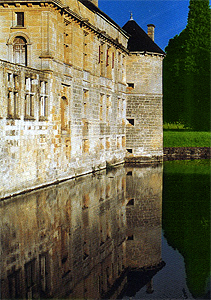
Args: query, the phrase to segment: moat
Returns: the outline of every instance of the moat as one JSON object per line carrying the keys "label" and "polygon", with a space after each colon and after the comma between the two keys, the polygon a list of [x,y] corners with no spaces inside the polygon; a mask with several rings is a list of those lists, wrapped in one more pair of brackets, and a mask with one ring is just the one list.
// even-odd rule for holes
{"label": "moat", "polygon": [[42,299],[46,298],[63,299],[199,299],[209,299],[210,249],[210,160],[194,160],[192,161],[170,161],[155,167],[142,167],[120,166],[109,171],[103,171],[74,179],[43,189],[15,197],[0,203],[1,241],[1,299]]}

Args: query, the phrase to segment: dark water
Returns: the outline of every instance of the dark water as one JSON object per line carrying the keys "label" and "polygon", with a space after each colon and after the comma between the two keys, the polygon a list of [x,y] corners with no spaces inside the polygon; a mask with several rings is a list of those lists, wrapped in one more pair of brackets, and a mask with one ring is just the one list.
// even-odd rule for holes
{"label": "dark water", "polygon": [[210,166],[209,161],[181,161],[165,162],[164,166],[141,168],[119,167],[107,173],[105,171],[71,180],[67,182],[8,200],[0,203],[1,231],[1,299],[30,299],[34,298],[41,299],[47,298],[62,299],[198,299],[209,299],[210,245]]}

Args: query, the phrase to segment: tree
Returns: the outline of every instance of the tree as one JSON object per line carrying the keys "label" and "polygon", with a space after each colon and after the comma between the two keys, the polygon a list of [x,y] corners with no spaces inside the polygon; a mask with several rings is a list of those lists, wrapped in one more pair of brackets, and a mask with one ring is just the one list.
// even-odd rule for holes
{"label": "tree", "polygon": [[210,13],[209,0],[190,0],[188,19],[187,26],[179,35],[170,40],[166,50],[167,55],[164,61],[164,121],[171,122],[182,122],[187,126],[197,130],[210,130]]}

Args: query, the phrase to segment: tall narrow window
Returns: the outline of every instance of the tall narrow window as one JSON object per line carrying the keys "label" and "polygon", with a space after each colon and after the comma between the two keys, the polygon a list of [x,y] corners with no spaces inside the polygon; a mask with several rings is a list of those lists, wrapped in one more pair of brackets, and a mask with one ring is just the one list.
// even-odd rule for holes
{"label": "tall narrow window", "polygon": [[16,12],[16,26],[23,27],[24,27],[24,12]]}
{"label": "tall narrow window", "polygon": [[33,287],[35,284],[36,277],[35,268],[35,259],[25,264],[25,276],[27,292],[27,299],[32,299],[33,297]]}
{"label": "tall narrow window", "polygon": [[39,114],[39,120],[42,121],[42,120],[46,120],[47,116],[48,103],[47,86],[47,82],[45,81],[41,81],[40,84],[40,97]]}
{"label": "tall narrow window", "polygon": [[14,39],[13,48],[13,62],[18,64],[27,65],[27,44],[25,38],[19,36]]}
{"label": "tall narrow window", "polygon": [[20,296],[20,270],[14,272],[8,276],[9,288],[9,293],[10,299],[15,299],[20,298],[21,294]]}
{"label": "tall narrow window", "polygon": [[7,117],[10,118],[19,118],[19,103],[18,89],[18,76],[14,74],[10,73],[8,73],[8,90],[7,109]]}
{"label": "tall narrow window", "polygon": [[113,51],[112,56],[112,69],[114,69],[115,63],[115,55]]}
{"label": "tall narrow window", "polygon": [[34,115],[34,93],[32,93],[32,79],[26,77],[25,80],[25,119],[33,119]]}
{"label": "tall narrow window", "polygon": [[40,287],[42,292],[46,292],[48,287],[47,284],[48,279],[47,281],[48,278],[48,262],[47,257],[48,259],[48,254],[46,253],[39,255],[40,272]]}

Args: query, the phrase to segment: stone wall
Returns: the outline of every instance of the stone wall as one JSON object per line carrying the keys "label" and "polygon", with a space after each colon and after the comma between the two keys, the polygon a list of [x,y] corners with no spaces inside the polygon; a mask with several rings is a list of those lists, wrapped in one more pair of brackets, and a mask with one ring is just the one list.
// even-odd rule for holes
{"label": "stone wall", "polygon": [[125,32],[94,5],[82,0],[20,2],[4,0],[0,4],[0,23],[3,24],[0,34],[0,82],[2,87],[0,91],[0,158],[2,178],[0,185],[0,198],[4,198],[21,192],[104,168],[107,162],[111,164],[118,164],[131,159],[138,161],[159,161],[162,156],[162,56],[151,54],[129,53],[127,49],[128,37]]}
{"label": "stone wall", "polygon": [[[0,21],[4,26],[0,34],[0,58],[5,59],[0,61],[0,76],[2,87],[0,94],[0,112],[1,140],[0,138],[2,178],[0,185],[0,197],[6,197],[33,188],[87,173],[97,169],[105,168],[107,162],[114,164],[124,162],[125,153],[126,79],[125,61],[127,53],[127,37],[121,29],[98,14],[90,10],[80,2],[73,0],[62,3],[54,1],[50,3],[39,1],[32,3],[22,2],[18,4],[5,1],[0,5]],[[17,24],[17,18],[18,13],[23,13],[23,23]],[[25,57],[20,55],[25,48]]]}
{"label": "stone wall", "polygon": [[211,148],[209,147],[168,147],[170,148],[165,147],[164,150],[164,160],[177,160],[196,159],[210,159],[211,157]]}
{"label": "stone wall", "polygon": [[126,150],[127,148],[126,162],[153,162],[162,160],[163,148],[162,109],[162,56],[157,55],[134,53],[130,53],[127,62],[127,105],[126,116],[127,120],[126,131]]}

